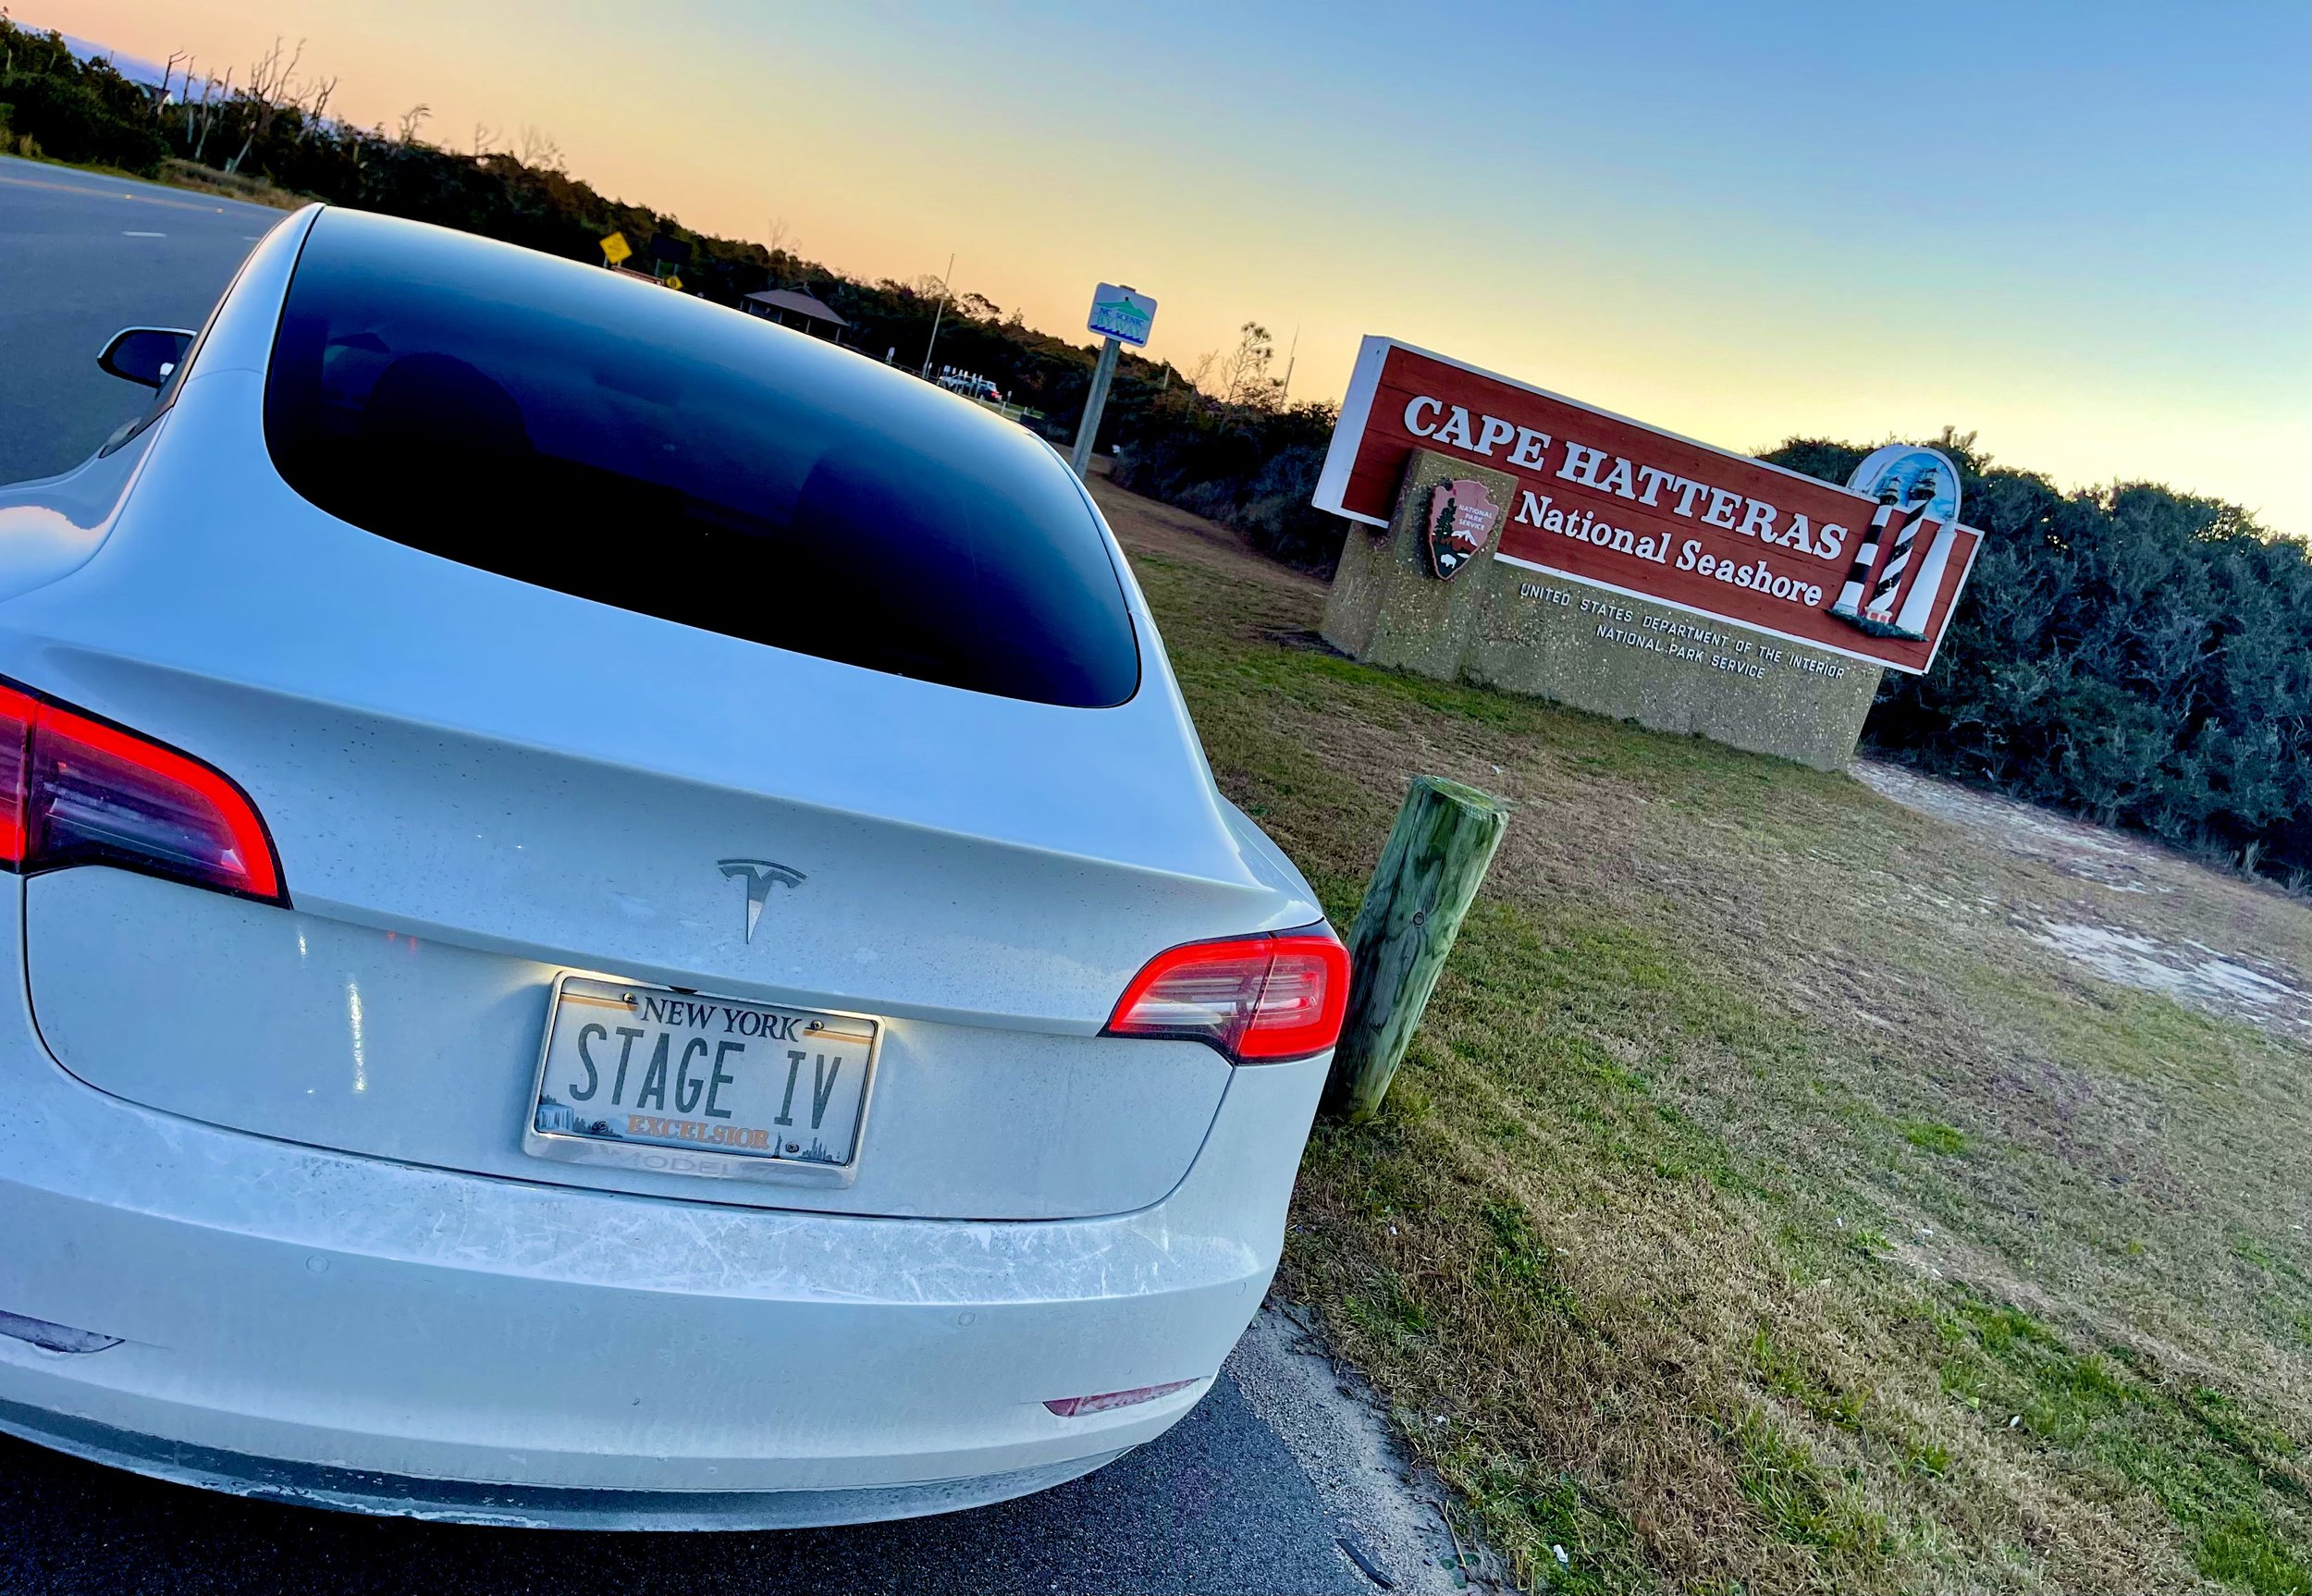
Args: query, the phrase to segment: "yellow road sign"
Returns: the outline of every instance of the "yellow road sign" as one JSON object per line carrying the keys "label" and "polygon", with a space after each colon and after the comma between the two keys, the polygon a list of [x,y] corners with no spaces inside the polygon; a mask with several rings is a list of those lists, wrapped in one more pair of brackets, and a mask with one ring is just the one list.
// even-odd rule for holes
{"label": "yellow road sign", "polygon": [[682,280],[679,276],[670,275],[665,280],[666,286],[670,289],[679,290],[683,288]]}
{"label": "yellow road sign", "polygon": [[607,260],[614,264],[625,261],[633,252],[621,232],[614,232],[600,239],[600,246]]}

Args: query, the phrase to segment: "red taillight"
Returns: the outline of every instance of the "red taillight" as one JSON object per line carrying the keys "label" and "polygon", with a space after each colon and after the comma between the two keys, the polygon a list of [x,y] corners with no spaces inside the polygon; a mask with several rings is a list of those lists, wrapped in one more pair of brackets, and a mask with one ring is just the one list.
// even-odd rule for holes
{"label": "red taillight", "polygon": [[187,755],[13,687],[0,686],[0,866],[27,875],[82,864],[106,863],[270,902],[288,902],[269,835],[251,801],[227,776]]}
{"label": "red taillight", "polygon": [[1278,1062],[1311,1056],[1334,1047],[1341,1028],[1347,995],[1347,952],[1327,928],[1315,928],[1187,944],[1157,955],[1134,977],[1113,1012],[1105,1034],[1206,1041],[1238,1062]]}

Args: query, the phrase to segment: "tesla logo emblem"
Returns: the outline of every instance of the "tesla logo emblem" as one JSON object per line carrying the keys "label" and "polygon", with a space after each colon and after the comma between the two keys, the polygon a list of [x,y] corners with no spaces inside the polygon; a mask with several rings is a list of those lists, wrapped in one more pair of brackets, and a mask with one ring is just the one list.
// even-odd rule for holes
{"label": "tesla logo emblem", "polygon": [[804,873],[774,862],[734,858],[719,861],[721,873],[728,878],[744,878],[746,889],[744,937],[750,943],[761,915],[770,886],[775,882],[793,889],[806,879]]}

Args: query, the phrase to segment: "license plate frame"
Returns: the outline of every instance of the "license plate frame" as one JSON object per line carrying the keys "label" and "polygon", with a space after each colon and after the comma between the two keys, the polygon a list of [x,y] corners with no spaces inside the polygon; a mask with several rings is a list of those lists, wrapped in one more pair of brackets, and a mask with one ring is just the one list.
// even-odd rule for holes
{"label": "license plate frame", "polygon": [[[522,1125],[522,1149],[530,1156],[567,1163],[719,1180],[823,1186],[848,1186],[855,1181],[864,1149],[887,1022],[880,1016],[680,989],[654,982],[627,981],[575,971],[563,971],[552,982]],[[626,1138],[566,1128],[541,1128],[540,1123],[556,1037],[569,988],[573,981],[611,989],[637,1003],[645,997],[792,1017],[800,1022],[833,1022],[867,1030],[848,1158],[839,1163],[774,1151],[720,1151],[711,1147],[648,1136]],[[856,1037],[846,1034],[834,1039],[855,1045]]]}

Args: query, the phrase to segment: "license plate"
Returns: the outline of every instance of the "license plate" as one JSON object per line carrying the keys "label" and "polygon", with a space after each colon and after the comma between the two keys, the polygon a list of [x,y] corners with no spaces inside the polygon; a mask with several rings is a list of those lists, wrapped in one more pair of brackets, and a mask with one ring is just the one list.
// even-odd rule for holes
{"label": "license plate", "polygon": [[555,988],[525,1150],[544,1158],[707,1176],[847,1181],[854,1172],[879,1032],[875,1019],[673,991],[657,987],[565,975]]}

